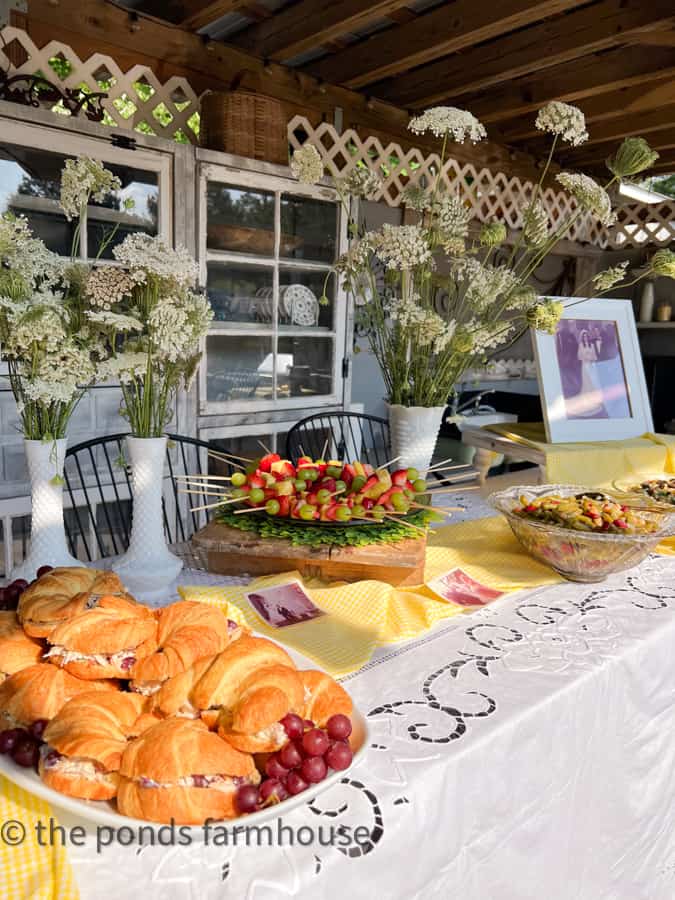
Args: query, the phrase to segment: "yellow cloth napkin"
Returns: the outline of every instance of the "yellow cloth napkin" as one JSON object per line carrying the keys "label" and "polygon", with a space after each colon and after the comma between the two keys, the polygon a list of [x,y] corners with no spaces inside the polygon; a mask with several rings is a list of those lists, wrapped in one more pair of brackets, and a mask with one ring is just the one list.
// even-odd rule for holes
{"label": "yellow cloth napkin", "polygon": [[[0,895],[3,900],[78,900],[79,894],[66,854],[66,849],[57,841],[55,846],[39,846],[35,825],[39,821],[45,824],[46,837],[49,833],[49,820],[52,814],[48,804],[0,776],[0,824],[5,830],[0,837]],[[25,829],[25,838],[19,843],[21,828]]]}
{"label": "yellow cloth napkin", "polygon": [[[428,630],[438,621],[469,611],[466,607],[439,599],[428,586],[396,587],[374,580],[333,584],[302,580],[298,573],[284,573],[257,579],[246,586],[223,586],[213,587],[187,586],[178,588],[183,599],[205,602],[218,606],[231,618],[306,655],[336,678],[356,670],[367,662],[377,646],[416,637]],[[429,533],[425,577],[429,581],[458,566],[481,583],[504,592],[560,582],[560,576],[525,555],[504,519],[497,517],[446,526]],[[329,615],[282,628],[271,628],[250,606],[245,595],[264,587],[285,583],[292,580],[300,581],[313,602]]]}
{"label": "yellow cloth napkin", "polygon": [[[636,480],[655,475],[675,473],[675,435],[645,433],[642,437],[618,441],[550,444],[546,442],[544,423],[499,423],[483,427],[519,443],[540,449],[546,456],[546,481],[556,484],[578,484],[596,487],[611,487],[613,482]],[[663,540],[655,551],[665,555],[675,555],[675,536]]]}

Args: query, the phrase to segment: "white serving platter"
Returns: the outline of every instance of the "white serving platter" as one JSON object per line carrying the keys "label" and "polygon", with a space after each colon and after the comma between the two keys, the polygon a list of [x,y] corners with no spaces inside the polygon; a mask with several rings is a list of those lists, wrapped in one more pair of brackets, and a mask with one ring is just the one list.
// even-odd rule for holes
{"label": "white serving platter", "polygon": [[[0,755],[0,774],[23,789],[45,801],[55,808],[65,811],[84,825],[107,826],[116,830],[125,827],[132,829],[136,834],[143,834],[139,830],[142,826],[147,834],[148,826],[155,831],[169,823],[158,823],[124,816],[117,811],[114,801],[88,801],[69,797],[45,785],[38,774],[33,770],[20,767],[7,755]],[[228,819],[213,823],[213,827],[254,826],[285,815],[337,783],[354,768],[364,755],[369,742],[369,727],[362,714],[355,707],[351,716],[353,729],[350,741],[354,754],[352,764],[347,770],[332,772],[321,782],[312,786],[298,795],[291,796],[279,804],[233,819]],[[299,669],[318,669],[313,661],[289,647],[284,647]],[[189,831],[191,842],[197,843],[204,838],[204,830],[201,825],[181,826],[176,822],[176,827]]]}

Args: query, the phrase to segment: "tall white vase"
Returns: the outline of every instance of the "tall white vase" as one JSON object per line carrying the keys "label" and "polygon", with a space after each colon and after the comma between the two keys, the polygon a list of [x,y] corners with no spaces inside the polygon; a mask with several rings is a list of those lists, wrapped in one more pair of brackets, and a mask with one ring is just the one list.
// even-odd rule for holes
{"label": "tall white vase", "polygon": [[395,464],[397,468],[415,467],[423,476],[429,466],[433,455],[445,407],[406,407],[396,404],[388,405],[392,456],[401,458]]}
{"label": "tall white vase", "polygon": [[151,602],[161,598],[182,569],[183,561],[169,551],[165,539],[162,503],[163,472],[166,452],[167,438],[146,438],[126,437],[126,449],[132,472],[133,508],[132,530],[129,546],[125,554],[113,565],[113,569],[120,577],[127,589],[139,599]]}
{"label": "tall white vase", "polygon": [[64,527],[62,485],[61,479],[63,473],[67,439],[63,438],[55,441],[25,440],[25,451],[31,487],[31,531],[29,551],[26,559],[10,573],[12,579],[23,578],[30,581],[36,577],[37,570],[43,565],[58,566],[78,566],[83,565],[68,552]]}

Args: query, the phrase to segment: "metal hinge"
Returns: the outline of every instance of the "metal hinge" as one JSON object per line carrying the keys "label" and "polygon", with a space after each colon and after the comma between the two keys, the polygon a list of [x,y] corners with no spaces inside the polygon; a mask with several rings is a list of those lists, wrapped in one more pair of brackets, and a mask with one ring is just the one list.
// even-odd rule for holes
{"label": "metal hinge", "polygon": [[136,139],[125,135],[117,134],[111,135],[111,142],[114,147],[130,150],[137,150]]}
{"label": "metal hinge", "polygon": [[349,375],[350,365],[350,357],[344,357],[342,361],[342,377],[346,379]]}

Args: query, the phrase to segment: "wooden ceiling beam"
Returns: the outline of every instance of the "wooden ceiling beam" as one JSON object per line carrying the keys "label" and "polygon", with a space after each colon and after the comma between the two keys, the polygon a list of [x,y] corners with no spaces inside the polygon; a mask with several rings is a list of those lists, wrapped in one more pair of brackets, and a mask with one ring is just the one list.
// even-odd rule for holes
{"label": "wooden ceiling beam", "polygon": [[407,107],[424,107],[474,91],[483,90],[507,81],[575,60],[589,54],[628,43],[642,35],[645,28],[655,29],[671,25],[675,20],[674,0],[652,0],[646,5],[643,0],[604,0],[600,4],[582,8],[496,40],[489,44],[473,48],[422,67],[388,83],[372,88],[372,94]]}
{"label": "wooden ceiling beam", "polygon": [[183,15],[179,23],[181,27],[191,31],[197,31],[209,25],[229,13],[240,12],[248,5],[249,0],[183,0]]}
{"label": "wooden ceiling beam", "polygon": [[[176,74],[184,76],[199,94],[205,89],[228,90],[234,78],[244,70],[257,80],[257,89],[284,102],[290,115],[311,110],[318,120],[322,114],[331,122],[336,107],[342,109],[345,127],[359,128],[364,135],[378,134],[399,142],[403,148],[418,147],[424,152],[439,152],[441,141],[427,136],[414,136],[407,130],[408,112],[341,87],[320,82],[307,74],[290,70],[273,62],[266,63],[236,48],[214,40],[206,44],[201,37],[164,22],[141,15],[131,17],[128,10],[104,0],[78,0],[78,18],[65,19],[60,8],[52,6],[50,0],[29,0],[28,31],[37,46],[43,47],[51,40],[67,43],[84,60],[96,52],[111,55],[125,71],[138,63],[148,65],[162,81]],[[477,145],[453,145],[451,154],[456,160],[528,178],[537,177],[538,161],[522,153],[486,140]]]}
{"label": "wooden ceiling beam", "polygon": [[417,66],[433,61],[439,56],[454,52],[581,5],[580,0],[502,0],[498,2],[485,2],[474,0],[456,0],[451,4],[442,6],[421,15],[411,24],[392,28],[375,34],[335,55],[308,64],[307,69],[316,75],[334,83],[341,83],[351,88],[359,88]]}
{"label": "wooden ceiling beam", "polygon": [[635,43],[651,46],[664,46],[675,47],[675,30],[663,31],[646,32],[642,34],[636,35]]}
{"label": "wooden ceiling beam", "polygon": [[606,51],[601,54],[580,59],[572,68],[568,65],[557,66],[543,73],[537,78],[517,81],[510,85],[481,94],[467,96],[462,105],[471,110],[481,121],[488,123],[506,120],[535,111],[546,103],[555,100],[575,102],[581,99],[614,92],[618,89],[649,83],[658,78],[675,77],[675,51],[668,48],[655,48],[647,54],[643,48],[629,47]]}
{"label": "wooden ceiling beam", "polygon": [[[659,74],[659,78],[649,83],[574,101],[584,114],[590,132],[594,133],[596,123],[604,122],[630,113],[637,114],[659,108],[665,104],[675,103],[675,83],[671,76],[665,79]],[[535,128],[533,115],[529,114],[503,123],[495,123],[491,129],[494,139],[506,144],[529,140],[547,141],[547,136]]]}
{"label": "wooden ceiling beam", "polygon": [[403,7],[407,0],[344,0],[340,3],[333,0],[302,0],[293,6],[276,13],[266,22],[249,28],[232,38],[236,45],[261,57],[277,61],[283,61],[318,46],[327,44],[345,34],[360,29],[377,19],[383,18]]}

